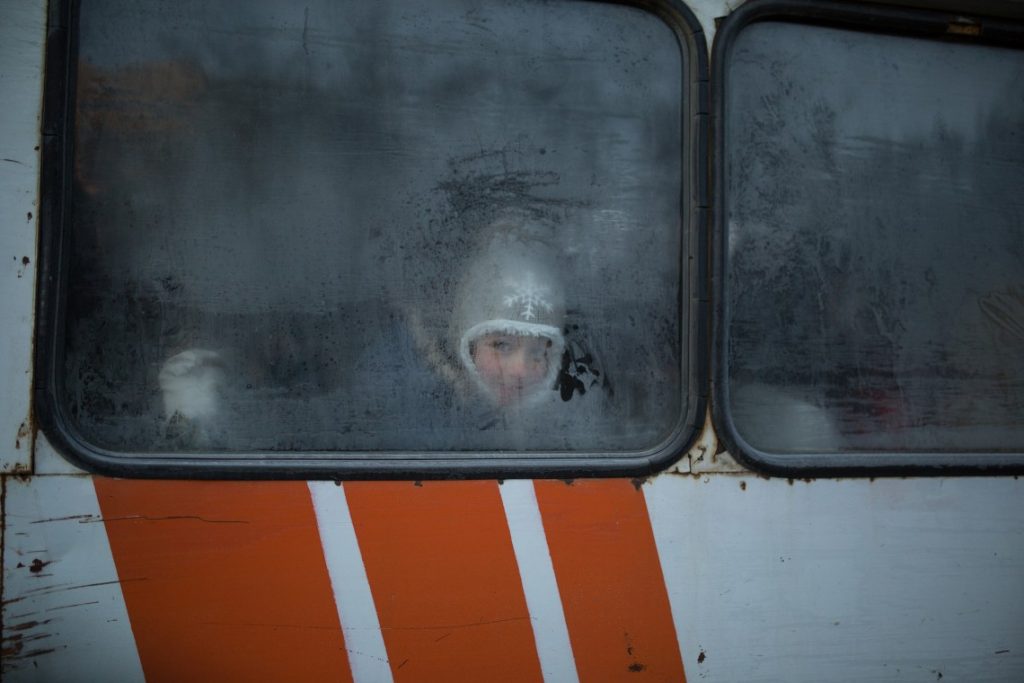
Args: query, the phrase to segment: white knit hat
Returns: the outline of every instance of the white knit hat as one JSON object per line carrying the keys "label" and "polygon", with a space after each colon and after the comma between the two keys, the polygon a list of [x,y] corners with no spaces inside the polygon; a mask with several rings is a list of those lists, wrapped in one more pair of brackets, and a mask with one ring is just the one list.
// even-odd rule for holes
{"label": "white knit hat", "polygon": [[493,400],[498,399],[479,373],[471,353],[471,345],[481,337],[491,334],[504,334],[547,338],[550,342],[547,373],[531,395],[523,398],[525,403],[539,401],[554,385],[565,344],[562,329],[565,313],[564,288],[558,274],[557,261],[552,249],[539,240],[524,237],[530,227],[505,218],[492,226],[494,234],[473,260],[460,286],[452,328],[452,336],[457,345],[459,358],[467,372],[486,395]]}

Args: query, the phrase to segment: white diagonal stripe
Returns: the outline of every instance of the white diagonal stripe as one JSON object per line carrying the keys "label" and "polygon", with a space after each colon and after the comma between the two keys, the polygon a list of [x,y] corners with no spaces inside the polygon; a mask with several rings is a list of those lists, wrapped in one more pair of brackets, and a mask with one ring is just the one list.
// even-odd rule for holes
{"label": "white diagonal stripe", "polygon": [[319,531],[347,650],[354,683],[393,683],[392,674],[374,602],[343,487],[332,481],[308,483],[318,521]]}
{"label": "white diagonal stripe", "polygon": [[533,482],[528,480],[502,482],[500,490],[525,596],[544,680],[548,683],[578,682],[578,676],[556,579],[537,501]]}

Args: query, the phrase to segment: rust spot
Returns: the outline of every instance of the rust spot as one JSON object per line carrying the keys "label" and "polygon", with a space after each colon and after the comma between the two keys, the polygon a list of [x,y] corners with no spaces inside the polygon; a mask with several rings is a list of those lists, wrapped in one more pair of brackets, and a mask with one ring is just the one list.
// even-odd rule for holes
{"label": "rust spot", "polygon": [[624,632],[623,635],[626,646],[627,655],[634,661],[629,665],[628,670],[632,672],[640,672],[646,669],[646,665],[637,661],[634,653],[634,649],[632,645],[632,640],[628,632]]}
{"label": "rust spot", "polygon": [[422,481],[418,480],[417,480],[413,482],[413,485],[416,487],[422,487],[423,485]]}
{"label": "rust spot", "polygon": [[[27,256],[23,256],[21,261],[23,266],[25,266],[29,265],[30,261],[29,257]],[[32,215],[32,214],[29,211],[28,216],[30,220]]]}
{"label": "rust spot", "polygon": [[340,480],[334,480],[334,482],[333,482],[335,486],[340,487],[342,486],[342,481]]}
{"label": "rust spot", "polygon": [[637,491],[640,491],[644,483],[646,483],[646,479],[642,478],[635,478],[630,480],[632,484]]}
{"label": "rust spot", "polygon": [[570,486],[574,485],[575,480],[573,479],[563,479],[561,480],[566,486]]}
{"label": "rust spot", "polygon": [[[21,449],[21,440],[29,438],[30,432],[27,422],[22,422],[16,434],[15,449]],[[17,473],[17,469],[20,465],[15,465],[15,473]]]}
{"label": "rust spot", "polygon": [[787,484],[791,486],[794,484],[794,479],[792,478],[788,478],[787,480]]}
{"label": "rust spot", "polygon": [[36,641],[52,638],[52,634],[27,634],[17,633],[4,638],[4,644],[0,653],[4,659],[16,657],[25,658],[31,657],[37,654],[44,654],[53,650],[47,650],[43,651],[37,650],[23,652],[25,645]]}
{"label": "rust spot", "polygon": [[31,476],[32,473],[30,468],[26,465],[22,463],[16,463],[8,473],[11,476],[15,479],[21,482],[27,482]]}
{"label": "rust spot", "polygon": [[31,629],[41,625],[47,624],[51,620],[45,620],[41,622],[33,620],[6,627],[7,630],[12,631],[23,631]]}
{"label": "rust spot", "polygon": [[980,25],[971,23],[959,23],[956,22],[948,24],[947,28],[947,33],[955,35],[962,35],[975,37],[980,36],[982,32],[982,28]]}
{"label": "rust spot", "polygon": [[30,223],[33,217],[33,216],[32,212],[27,212],[27,221]]}
{"label": "rust spot", "polygon": [[706,654],[702,649],[699,653],[698,658],[697,657],[698,664],[703,664],[706,659]]}
{"label": "rust spot", "polygon": [[21,634],[16,634],[16,635],[5,638],[5,645],[0,650],[0,658],[5,659],[9,659],[19,655],[24,646]]}
{"label": "rust spot", "polygon": [[32,562],[29,568],[30,572],[36,574],[42,571],[44,567],[51,563],[51,561],[43,561],[36,557]]}
{"label": "rust spot", "polygon": [[745,481],[740,481],[740,489],[744,491],[747,489],[747,485]]}

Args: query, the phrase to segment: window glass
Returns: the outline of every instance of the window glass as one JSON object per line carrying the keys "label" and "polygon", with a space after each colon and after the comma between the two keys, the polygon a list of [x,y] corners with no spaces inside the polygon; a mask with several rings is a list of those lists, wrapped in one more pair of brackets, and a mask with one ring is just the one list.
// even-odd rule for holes
{"label": "window glass", "polygon": [[1024,189],[1024,52],[990,46],[865,33],[778,21],[761,21],[742,28],[731,47],[725,74],[724,181],[728,408],[735,433],[751,447],[767,453],[846,452],[1024,451]]}
{"label": "window glass", "polygon": [[441,0],[437,2],[233,2],[97,0],[82,4],[79,21],[65,333],[57,369],[60,398],[71,429],[91,446],[117,453],[363,451],[623,451],[655,448],[678,431],[685,406],[681,223],[684,65],[678,37],[662,19],[634,7],[574,1]]}

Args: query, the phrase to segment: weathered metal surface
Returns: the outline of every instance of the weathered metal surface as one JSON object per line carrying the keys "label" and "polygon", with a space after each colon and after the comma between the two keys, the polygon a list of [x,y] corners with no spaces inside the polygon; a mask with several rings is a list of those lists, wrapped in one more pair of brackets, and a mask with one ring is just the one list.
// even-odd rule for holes
{"label": "weathered metal surface", "polygon": [[644,488],[690,681],[939,681],[1024,681],[1024,480],[1009,478],[960,478],[790,481],[749,476],[710,475],[699,477],[659,476]]}
{"label": "weathered metal surface", "polygon": [[737,462],[725,449],[724,445],[719,442],[714,430],[709,409],[701,436],[691,449],[685,461],[689,464],[689,469],[677,469],[681,472],[691,472],[695,474],[716,472],[721,473],[740,473],[749,471],[745,467]]}
{"label": "weathered metal surface", "polygon": [[142,674],[121,589],[90,477],[6,477],[2,623],[3,627],[2,679],[6,681],[142,681]]}
{"label": "weathered metal surface", "polygon": [[[786,481],[739,473],[708,427],[688,457],[696,476],[689,476],[686,458],[674,470],[618,490],[619,498],[642,492],[685,672],[690,681],[1024,681],[1024,479],[962,478]],[[166,627],[155,604],[173,604],[180,638],[193,650],[217,651],[223,641],[187,640],[203,630],[242,639],[254,628],[301,636],[301,625],[229,621],[234,602],[204,603],[199,592],[211,575],[234,588],[239,614],[280,575],[260,576],[277,565],[255,562],[244,572],[214,561],[205,575],[197,548],[216,558],[247,552],[255,544],[282,549],[295,534],[272,531],[284,512],[297,515],[295,505],[268,509],[263,536],[233,517],[198,519],[233,484],[161,483],[168,492],[163,518],[146,519],[147,482],[118,482],[107,493],[137,498],[121,502],[130,512],[102,520],[93,477],[80,475],[40,437],[34,445],[37,477],[4,477],[3,610],[3,679],[12,681],[143,680],[143,667],[124,594],[135,595],[139,632],[160,647],[152,629]],[[419,505],[417,484],[347,484],[331,497],[333,482],[313,484],[327,502],[310,501],[330,579],[362,572],[364,612],[352,618],[352,596],[324,589],[323,604],[336,600],[353,678],[361,683],[389,670],[400,680],[423,663],[404,659],[388,662],[387,640],[395,653],[423,641],[425,658],[462,655],[449,631],[489,627],[481,623],[439,622],[438,604],[465,599],[464,592],[399,594],[413,578],[426,586],[439,577],[421,575],[435,565],[455,571],[480,551],[456,533],[433,545],[405,529],[407,545],[400,547],[387,525],[402,528],[401,510]],[[491,517],[467,521],[463,488],[496,487],[492,481],[464,486],[450,482],[451,499],[428,505],[423,513],[511,536],[511,542],[536,548],[555,543],[554,588],[562,602],[637,559],[611,557],[636,545],[637,533],[623,530],[618,517],[600,519],[601,501],[579,522],[580,493],[614,484],[541,483],[566,501],[534,510],[489,491]],[[37,168],[0,160],[0,250],[17,241],[9,274],[0,260],[0,376],[7,388],[0,413],[0,467],[29,466],[29,373]],[[0,145],[24,143],[9,134],[12,111],[7,75],[28,52],[40,67],[42,4],[0,2]],[[596,652],[576,643],[607,616],[599,611],[549,630],[525,595],[535,646],[556,636],[573,640],[572,664],[583,672]],[[531,592],[518,550],[490,557],[500,570]],[[107,534],[112,525],[121,540],[120,564],[149,568],[124,589]],[[715,17],[726,14],[732,2],[692,2],[710,38]],[[625,593],[654,594],[661,587],[618,576]],[[629,680],[645,680],[651,660],[637,659],[623,669]],[[35,104],[27,136],[36,136],[39,73],[29,78]],[[644,643],[622,633],[620,656],[637,653]],[[351,634],[365,628],[376,629],[365,652]],[[604,542],[613,567],[584,553]],[[321,560],[315,544],[311,557],[298,562],[307,577]],[[567,680],[548,666],[539,652],[545,681]],[[259,506],[252,492],[234,497],[237,506]],[[530,481],[513,484],[530,503]],[[491,582],[498,573],[488,567],[475,580]],[[40,40],[39,48],[26,49],[26,31]],[[344,494],[354,489],[355,523]],[[223,668],[235,650],[221,648]],[[459,605],[478,619],[478,605]],[[529,513],[530,526],[510,518]],[[389,516],[366,515],[376,506]],[[219,618],[198,618],[211,608]],[[385,620],[374,619],[383,603]],[[483,640],[485,648],[506,644]],[[16,159],[4,146],[1,157]]]}
{"label": "weathered metal surface", "polygon": [[0,383],[4,392],[0,405],[0,471],[24,470],[30,466],[32,428],[30,415],[31,351],[38,209],[37,192],[40,151],[41,76],[44,40],[45,2],[2,2],[0,6],[0,122],[0,222]]}
{"label": "weathered metal surface", "polygon": [[[395,681],[414,680],[425,667],[454,681],[470,660],[457,642],[529,620],[529,630],[516,643],[529,652],[563,628],[569,635],[575,667],[582,673],[610,660],[623,680],[652,680],[673,649],[659,639],[675,638],[689,681],[920,681],[947,680],[1004,681],[1024,679],[1024,481],[1011,478],[959,478],[796,481],[720,475],[661,476],[635,487],[627,480],[516,482],[513,486],[536,488],[540,524],[516,525],[494,482],[314,484],[330,504],[320,506],[294,483],[142,482],[102,480],[99,505],[92,476],[37,476],[23,482],[7,477],[4,612],[5,681],[140,680],[143,668],[158,680],[201,665],[228,674],[253,664],[245,645],[258,632],[280,644],[293,638],[337,656],[339,627],[319,624],[337,610],[354,681],[377,680],[386,666]],[[502,617],[505,603],[489,597],[501,576],[511,594],[532,590],[513,552],[493,553],[453,531],[456,526],[484,530],[492,545],[507,533],[533,547],[550,547],[556,594],[566,619],[556,630],[526,599],[526,613]],[[472,659],[478,672],[508,656],[508,639],[478,637]],[[332,591],[323,575],[324,563],[333,582],[365,572],[359,601],[381,616],[370,619],[347,592]],[[544,681],[572,680],[566,666],[544,670]],[[348,675],[343,657],[330,667],[314,658],[339,681]],[[277,613],[298,601],[307,605],[289,618]],[[368,627],[382,643],[364,649]],[[291,575],[296,590],[282,590],[283,574]],[[492,514],[478,515],[481,499]]]}
{"label": "weathered metal surface", "polygon": [[83,474],[84,472],[72,464],[57,452],[55,448],[51,445],[45,434],[40,431],[36,435],[34,442],[33,457],[33,474],[38,475],[65,474]]}

